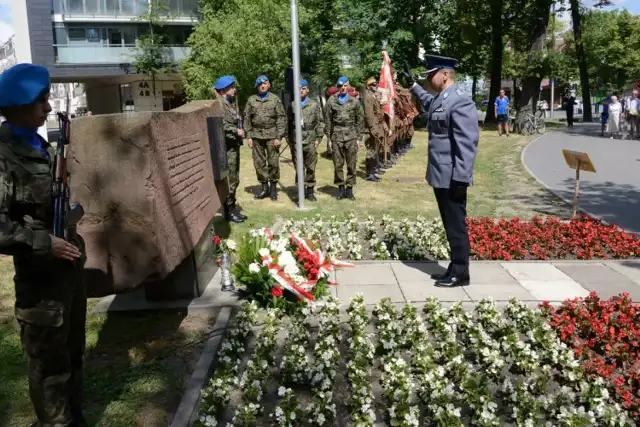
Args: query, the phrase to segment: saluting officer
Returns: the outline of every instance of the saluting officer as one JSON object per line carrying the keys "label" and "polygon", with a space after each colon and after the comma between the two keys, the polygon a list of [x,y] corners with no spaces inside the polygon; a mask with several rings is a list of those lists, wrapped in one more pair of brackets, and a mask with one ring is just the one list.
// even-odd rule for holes
{"label": "saluting officer", "polygon": [[270,196],[272,200],[277,200],[277,184],[280,178],[279,159],[280,155],[279,148],[286,131],[286,121],[285,110],[281,100],[270,92],[270,82],[264,74],[256,79],[255,85],[258,91],[258,95],[252,95],[246,103],[244,123],[248,146],[252,149],[253,159],[258,179],[262,187],[261,192],[254,198],[263,199]]}
{"label": "saluting officer", "polygon": [[231,222],[240,223],[248,218],[240,213],[236,205],[236,193],[239,182],[240,156],[240,147],[243,142],[244,132],[241,126],[237,109],[237,105],[233,102],[236,95],[236,82],[233,76],[223,76],[214,82],[214,95],[219,103],[223,114],[223,121],[229,173],[228,177],[229,193],[224,205],[224,216],[226,220]]}
{"label": "saluting officer", "polygon": [[22,346],[27,356],[30,397],[39,426],[86,426],[82,413],[83,355],[85,346],[86,296],[82,275],[85,259],[84,244],[80,236],[71,243],[53,235],[52,152],[47,151],[50,146],[36,131],[44,124],[51,109],[49,103],[50,77],[46,68],[29,64],[18,64],[0,74],[0,112],[6,120],[0,127],[0,253],[13,256],[15,271],[15,314],[21,329]]}
{"label": "saluting officer", "polygon": [[[324,120],[320,106],[318,103],[308,97],[309,89],[307,81],[303,79],[300,83],[301,113],[302,137],[303,165],[305,189],[305,199],[312,201],[317,201],[314,193],[314,189],[316,182],[317,148],[321,141],[324,134]],[[297,159],[295,150],[296,148],[295,125],[295,101],[290,104],[288,111],[288,139],[294,155],[294,161]],[[298,179],[296,167],[296,184]]]}
{"label": "saluting officer", "polygon": [[[333,148],[334,174],[334,182],[339,188],[338,199],[348,198],[354,201],[353,187],[356,182],[356,176],[357,158],[360,145],[359,139],[363,131],[364,125],[363,109],[357,97],[349,94],[349,82],[347,76],[341,76],[337,82],[338,93],[329,98],[326,107],[326,135],[331,141]],[[346,162],[347,168],[347,178],[344,177],[344,166]]]}
{"label": "saluting officer", "polygon": [[451,252],[451,261],[444,275],[433,275],[437,286],[452,287],[468,285],[470,280],[469,271],[469,260],[470,246],[466,223],[467,189],[473,182],[473,169],[479,138],[479,128],[475,103],[455,83],[455,70],[457,59],[427,54],[427,78],[430,85],[437,94],[433,96],[413,81],[410,70],[404,71],[411,85],[411,91],[419,100],[427,113],[429,137],[427,180],[434,190],[440,213],[446,232]]}

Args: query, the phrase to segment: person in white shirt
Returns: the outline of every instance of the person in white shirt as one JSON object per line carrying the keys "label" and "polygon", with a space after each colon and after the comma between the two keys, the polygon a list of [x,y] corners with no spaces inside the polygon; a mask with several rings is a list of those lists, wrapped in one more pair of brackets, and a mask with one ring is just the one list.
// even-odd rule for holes
{"label": "person in white shirt", "polygon": [[611,103],[609,106],[609,113],[608,130],[611,139],[619,135],[620,131],[620,125],[621,115],[623,107],[619,101],[617,96],[611,96]]}
{"label": "person in white shirt", "polygon": [[640,137],[640,90],[634,89],[632,92],[632,94],[627,111],[630,131],[629,132],[629,138],[632,139]]}

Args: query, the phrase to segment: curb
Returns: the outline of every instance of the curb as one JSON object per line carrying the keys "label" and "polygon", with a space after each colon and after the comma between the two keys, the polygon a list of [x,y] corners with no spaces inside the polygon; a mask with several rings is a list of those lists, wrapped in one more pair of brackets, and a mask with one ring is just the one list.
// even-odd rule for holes
{"label": "curb", "polygon": [[[525,159],[526,153],[529,147],[545,136],[558,132],[556,131],[545,134],[538,137],[529,143],[521,152],[521,163],[529,174],[531,176],[544,188],[556,197],[570,206],[572,205],[573,201],[566,198],[553,189],[540,179],[527,165]],[[634,236],[636,233],[629,230],[625,229],[614,223],[612,223],[603,219],[598,215],[592,213],[578,205],[577,214],[582,213],[599,220],[606,225],[614,225],[626,233]]]}
{"label": "curb", "polygon": [[219,346],[229,321],[232,309],[229,307],[222,307],[217,318],[212,331],[213,335],[208,339],[194,371],[186,387],[182,398],[170,425],[170,427],[187,427],[191,426],[197,417],[201,398],[201,391],[209,377],[210,370]]}

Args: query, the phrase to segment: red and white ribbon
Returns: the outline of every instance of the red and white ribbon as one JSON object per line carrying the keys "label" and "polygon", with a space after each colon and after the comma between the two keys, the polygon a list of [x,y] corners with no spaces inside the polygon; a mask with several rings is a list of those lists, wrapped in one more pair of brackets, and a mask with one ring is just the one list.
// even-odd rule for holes
{"label": "red and white ribbon", "polygon": [[269,272],[274,279],[285,289],[291,292],[295,295],[300,299],[306,301],[312,305],[314,304],[314,296],[297,285],[283,272],[281,268],[277,265],[273,264],[269,266]]}
{"label": "red and white ribbon", "polygon": [[[305,250],[310,257],[314,264],[314,266],[318,271],[318,277],[330,277],[330,272],[335,271],[335,267],[355,267],[355,265],[347,262],[336,260],[327,260],[322,250],[318,249],[314,251],[309,247],[305,240],[292,233],[290,237],[299,248]],[[308,281],[307,284],[315,284],[316,281]],[[329,281],[329,285],[334,285],[337,283]]]}

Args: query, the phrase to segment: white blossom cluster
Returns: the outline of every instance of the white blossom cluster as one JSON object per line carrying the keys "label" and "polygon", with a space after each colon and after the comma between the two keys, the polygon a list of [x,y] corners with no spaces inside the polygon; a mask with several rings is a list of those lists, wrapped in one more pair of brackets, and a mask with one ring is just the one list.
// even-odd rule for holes
{"label": "white blossom cluster", "polygon": [[311,381],[313,397],[312,402],[307,409],[309,421],[314,426],[325,426],[335,417],[336,411],[333,395],[333,390],[336,374],[336,370],[340,357],[338,346],[340,338],[340,330],[339,321],[340,303],[335,297],[329,297],[325,305],[320,308],[318,318],[319,328],[317,341],[314,348],[314,367]]}
{"label": "white blossom cluster", "polygon": [[287,339],[283,356],[280,367],[284,383],[302,385],[309,382],[310,365],[307,353],[307,348],[309,344],[309,334],[307,317],[309,310],[305,307],[292,316],[290,327],[287,332]]}
{"label": "white blossom cluster", "polygon": [[280,386],[278,390],[279,402],[271,416],[274,422],[274,427],[294,427],[301,424],[305,415],[305,411],[301,408],[299,400],[292,389]]}
{"label": "white blossom cluster", "polygon": [[419,426],[419,409],[417,405],[411,405],[411,400],[413,388],[413,379],[410,367],[403,358],[401,354],[401,346],[404,341],[403,332],[397,319],[397,313],[391,298],[385,297],[375,306],[373,314],[376,320],[382,358],[382,368],[381,385],[389,406],[388,411],[391,425],[403,427]]}
{"label": "white blossom cluster", "polygon": [[280,325],[282,313],[276,309],[268,309],[263,328],[257,338],[257,342],[250,359],[243,373],[239,384],[243,394],[243,401],[236,410],[232,421],[232,425],[243,426],[255,424],[263,409],[260,403],[266,388],[267,382],[271,374],[271,368],[274,362],[274,357],[276,346],[276,337],[278,333]]}
{"label": "white blossom cluster", "polygon": [[360,427],[373,427],[376,420],[373,404],[374,399],[371,382],[375,348],[370,335],[365,332],[370,319],[365,306],[363,295],[359,294],[351,299],[347,312],[350,316],[349,321],[350,335],[348,340],[349,350],[347,365],[347,375],[351,390],[349,405],[351,409],[351,419],[354,425]]}
{"label": "white blossom cluster", "polygon": [[234,324],[230,329],[225,339],[218,349],[216,369],[212,377],[202,392],[202,400],[200,410],[199,422],[204,426],[209,427],[217,426],[223,411],[228,404],[233,390],[238,383],[237,376],[240,363],[244,354],[248,338],[251,336],[253,328],[257,320],[258,304],[254,301],[244,303],[236,317]]}

